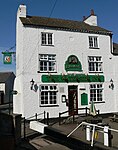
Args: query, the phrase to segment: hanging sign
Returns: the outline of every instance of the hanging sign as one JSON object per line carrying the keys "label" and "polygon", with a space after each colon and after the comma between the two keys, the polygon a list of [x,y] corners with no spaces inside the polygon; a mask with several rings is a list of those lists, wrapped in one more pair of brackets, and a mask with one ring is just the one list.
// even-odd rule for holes
{"label": "hanging sign", "polygon": [[12,62],[12,53],[10,52],[4,52],[3,55],[3,63],[6,64],[11,64]]}

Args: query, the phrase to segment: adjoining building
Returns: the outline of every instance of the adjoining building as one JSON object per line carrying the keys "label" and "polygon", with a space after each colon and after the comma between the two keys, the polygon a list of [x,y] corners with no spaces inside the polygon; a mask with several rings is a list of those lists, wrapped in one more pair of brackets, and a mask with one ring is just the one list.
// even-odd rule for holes
{"label": "adjoining building", "polygon": [[78,108],[82,108],[89,107],[91,101],[94,101],[96,108],[100,110],[100,113],[118,112],[118,103],[117,99],[118,95],[118,79],[117,74],[118,70],[117,63],[118,65],[118,60],[117,56],[113,54],[115,52],[113,48],[112,37],[112,32],[103,28],[99,27],[97,23],[97,17],[92,9],[90,16],[86,18],[82,21],[76,21],[44,17],[28,16],[26,12],[26,5],[20,5],[18,9],[17,15],[16,36],[16,77],[15,81],[14,90],[18,91],[18,94],[14,96],[13,105],[14,113],[22,114],[22,116],[27,118],[32,116],[36,113],[39,114],[45,111],[49,113],[50,117],[58,117],[59,113],[65,111],[69,111],[69,114],[77,114],[82,112],[78,112]]}
{"label": "adjoining building", "polygon": [[13,102],[13,95],[10,93],[13,91],[13,87],[14,83],[15,75],[13,72],[0,72],[0,105],[11,103]]}

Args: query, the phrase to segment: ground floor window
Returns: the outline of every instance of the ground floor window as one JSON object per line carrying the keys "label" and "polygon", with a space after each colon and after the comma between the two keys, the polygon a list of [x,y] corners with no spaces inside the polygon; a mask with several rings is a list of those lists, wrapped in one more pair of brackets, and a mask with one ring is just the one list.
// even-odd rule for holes
{"label": "ground floor window", "polygon": [[90,101],[93,101],[98,102],[103,101],[103,85],[101,84],[90,84]]}
{"label": "ground floor window", "polygon": [[55,85],[41,85],[40,88],[40,103],[42,106],[45,105],[56,105],[57,103],[57,86]]}

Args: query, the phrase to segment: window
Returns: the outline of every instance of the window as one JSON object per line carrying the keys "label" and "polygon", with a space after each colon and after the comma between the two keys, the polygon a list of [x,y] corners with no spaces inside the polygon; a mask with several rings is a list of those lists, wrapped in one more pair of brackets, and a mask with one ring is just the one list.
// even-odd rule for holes
{"label": "window", "polygon": [[3,104],[4,104],[4,91],[0,91],[0,105]]}
{"label": "window", "polygon": [[53,34],[52,33],[48,33],[42,32],[41,35],[42,43],[40,44],[45,45],[53,45]]}
{"label": "window", "polygon": [[49,54],[51,55],[45,54],[39,54],[39,66],[40,72],[56,72],[56,55],[53,55]]}
{"label": "window", "polygon": [[103,101],[103,89],[102,84],[91,84],[90,87],[90,101],[92,101],[92,100],[96,102],[100,102]]}
{"label": "window", "polygon": [[40,94],[41,96],[40,101],[41,99],[40,103],[42,106],[45,105],[57,105],[57,86],[55,85],[41,85],[40,89],[42,89],[40,91],[41,93]]}
{"label": "window", "polygon": [[89,56],[88,59],[89,72],[102,72],[103,71],[102,68],[102,63],[103,65],[102,61],[102,57],[100,56]]}
{"label": "window", "polygon": [[89,36],[89,48],[98,48],[98,37],[94,36]]}

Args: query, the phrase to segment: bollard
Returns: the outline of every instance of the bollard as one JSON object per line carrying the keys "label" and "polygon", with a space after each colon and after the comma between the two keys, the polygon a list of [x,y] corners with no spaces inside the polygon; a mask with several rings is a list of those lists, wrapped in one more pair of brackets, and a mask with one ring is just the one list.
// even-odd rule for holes
{"label": "bollard", "polygon": [[90,125],[87,125],[86,128],[86,140],[89,141],[90,141]]}
{"label": "bollard", "polygon": [[108,126],[104,126],[104,145],[108,147],[109,145],[109,138],[108,133],[109,127]]}

